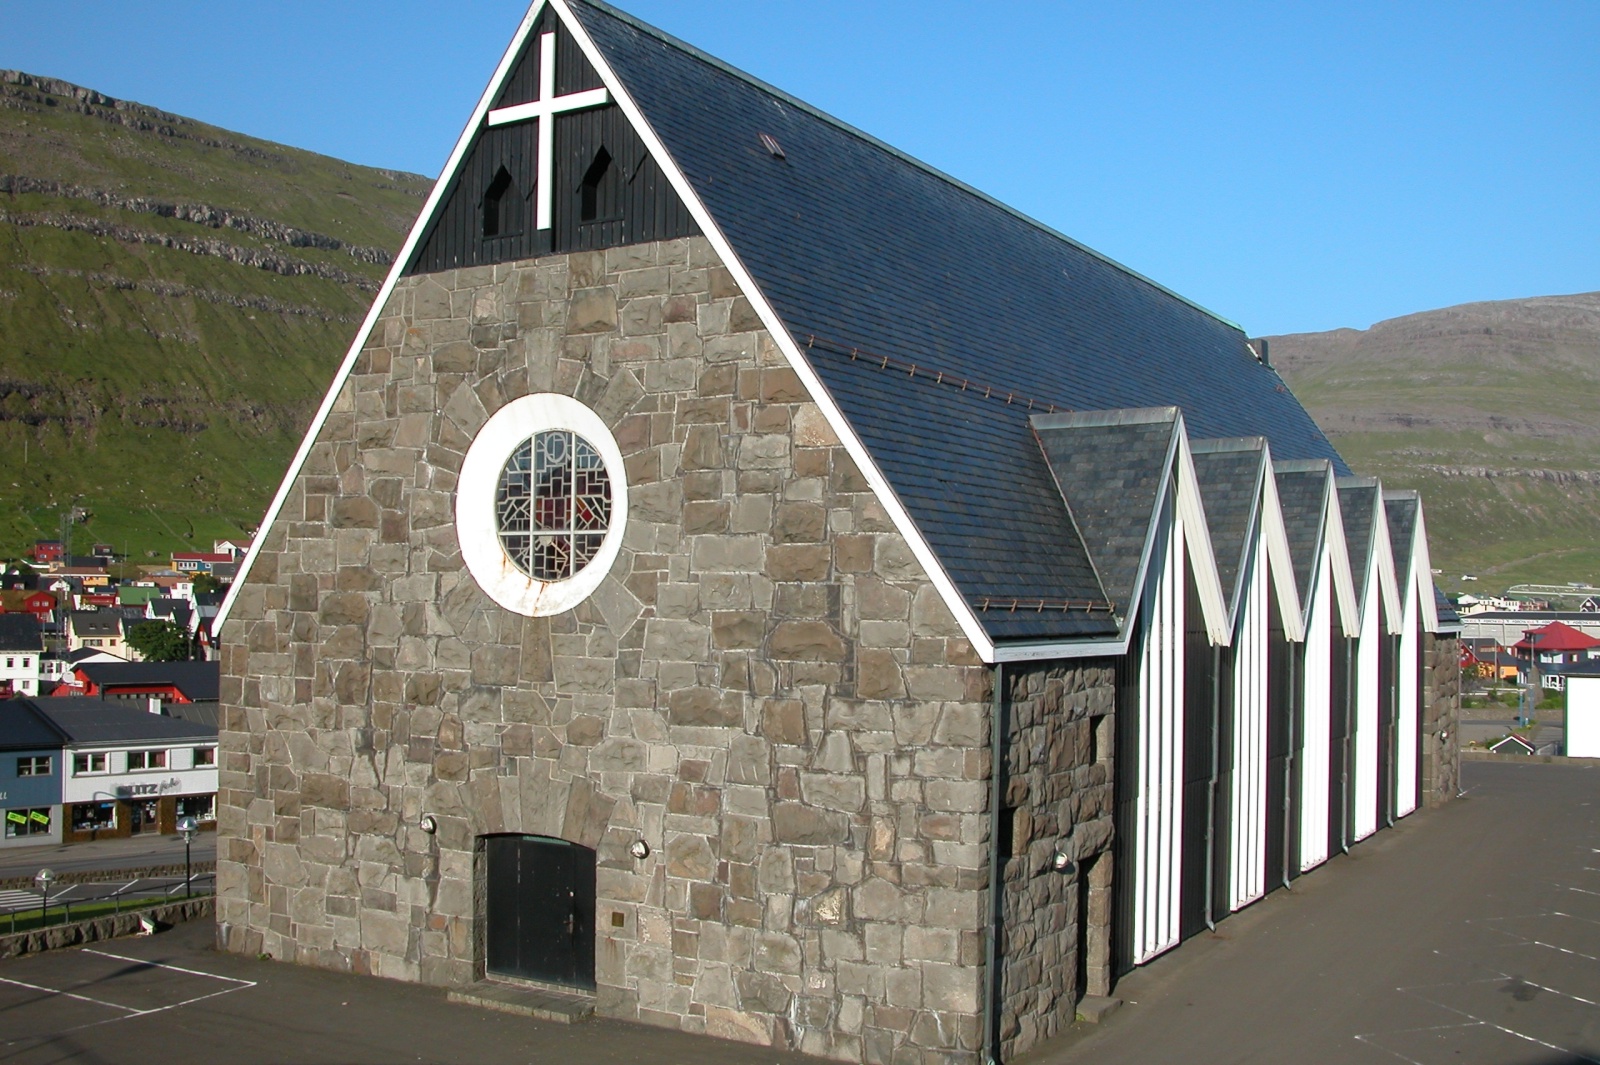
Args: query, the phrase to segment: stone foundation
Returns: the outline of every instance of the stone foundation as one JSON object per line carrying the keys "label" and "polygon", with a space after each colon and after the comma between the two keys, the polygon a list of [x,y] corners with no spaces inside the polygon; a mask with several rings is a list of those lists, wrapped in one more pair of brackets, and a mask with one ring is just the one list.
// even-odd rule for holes
{"label": "stone foundation", "polygon": [[[1110,987],[1111,844],[1114,803],[1112,780],[1115,695],[1115,665],[1102,659],[1007,667],[1006,680],[1009,727],[1001,848],[1006,854],[1003,874],[1004,908],[999,1033],[1003,1058],[1019,1054],[1065,1030],[1075,1019],[1077,1001],[1085,994],[1108,994]],[[1058,852],[1072,864],[1065,870],[1055,867]]]}
{"label": "stone foundation", "polygon": [[1422,797],[1425,805],[1437,806],[1456,797],[1460,788],[1460,754],[1459,727],[1461,684],[1459,639],[1455,635],[1441,636],[1423,632],[1422,637]]}

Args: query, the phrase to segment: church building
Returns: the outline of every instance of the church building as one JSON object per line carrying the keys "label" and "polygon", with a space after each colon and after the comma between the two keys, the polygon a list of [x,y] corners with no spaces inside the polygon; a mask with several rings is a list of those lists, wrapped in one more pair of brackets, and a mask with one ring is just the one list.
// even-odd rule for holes
{"label": "church building", "polygon": [[217,920],[225,949],[466,991],[485,986],[549,988],[593,1013],[856,1062],[973,1063],[1018,1055],[1070,1026],[1081,1000],[1418,809],[1456,794],[1457,622],[1433,590],[1422,501],[1355,476],[1242,329],[973,189],[597,0],[536,0],[509,46],[329,389],[223,605]]}

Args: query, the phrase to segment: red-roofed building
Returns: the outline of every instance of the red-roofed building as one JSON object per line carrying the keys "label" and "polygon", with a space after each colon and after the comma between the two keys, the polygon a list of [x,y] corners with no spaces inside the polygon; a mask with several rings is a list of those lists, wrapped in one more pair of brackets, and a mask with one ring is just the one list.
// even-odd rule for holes
{"label": "red-roofed building", "polygon": [[227,553],[184,552],[172,554],[173,568],[182,573],[212,572],[214,566],[236,561],[234,555]]}
{"label": "red-roofed building", "polygon": [[1535,660],[1539,668],[1575,665],[1587,661],[1600,659],[1600,640],[1560,621],[1553,621],[1546,625],[1524,631],[1524,638],[1512,646],[1511,650],[1518,658],[1522,668],[1519,672],[1524,683],[1528,680],[1526,673]]}

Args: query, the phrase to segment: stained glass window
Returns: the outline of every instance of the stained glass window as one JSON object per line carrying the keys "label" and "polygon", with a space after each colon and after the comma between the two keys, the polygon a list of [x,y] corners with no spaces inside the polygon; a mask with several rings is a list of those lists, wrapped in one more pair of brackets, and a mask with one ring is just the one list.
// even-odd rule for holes
{"label": "stained glass window", "polygon": [[509,559],[526,575],[542,582],[565,580],[589,564],[599,551],[611,518],[610,485],[600,453],[586,440],[569,430],[540,431],[513,450],[502,471],[496,495],[497,528],[500,542]]}

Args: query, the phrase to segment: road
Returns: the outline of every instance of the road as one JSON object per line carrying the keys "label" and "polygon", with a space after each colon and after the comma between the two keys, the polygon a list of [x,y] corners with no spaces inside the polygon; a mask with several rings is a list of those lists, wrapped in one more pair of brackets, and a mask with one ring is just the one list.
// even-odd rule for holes
{"label": "road", "polygon": [[[152,834],[126,838],[58,846],[13,847],[0,850],[0,879],[21,876],[33,876],[39,869],[47,867],[56,872],[135,868],[163,865],[182,865],[186,856],[182,836],[161,836]],[[196,862],[215,860],[215,833],[206,832],[197,836],[192,846],[192,860]]]}

